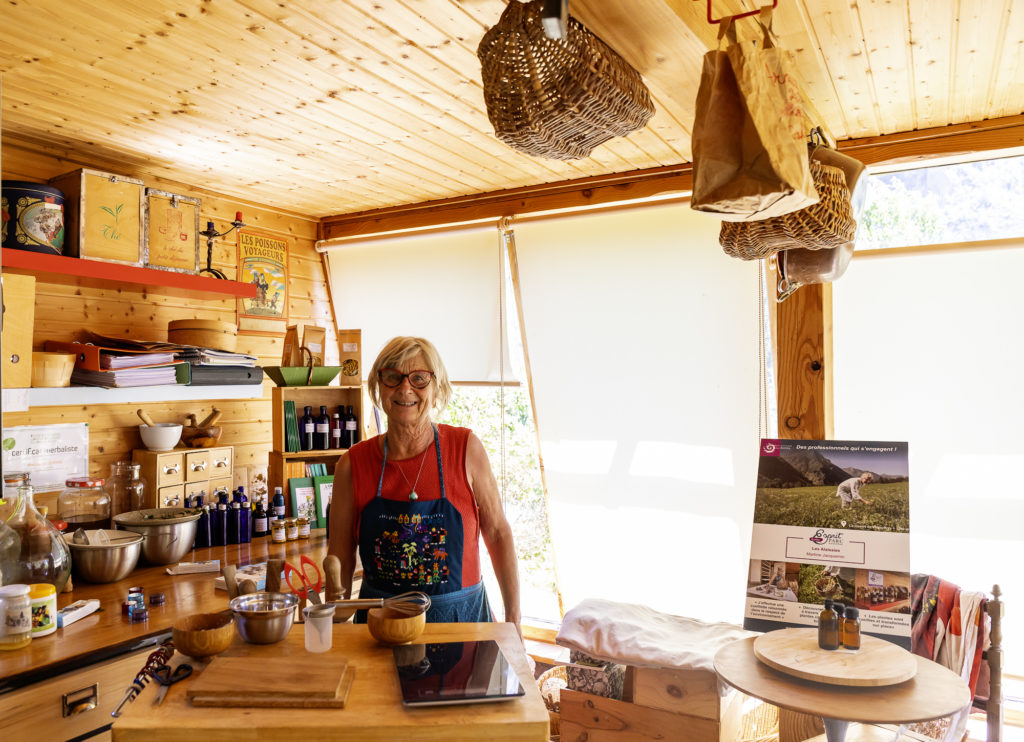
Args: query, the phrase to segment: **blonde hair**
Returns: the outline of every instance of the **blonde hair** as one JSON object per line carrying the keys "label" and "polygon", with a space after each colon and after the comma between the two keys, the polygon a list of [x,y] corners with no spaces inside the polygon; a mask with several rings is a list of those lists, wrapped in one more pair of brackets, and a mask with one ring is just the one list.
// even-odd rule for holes
{"label": "blonde hair", "polygon": [[404,363],[421,354],[426,360],[427,370],[433,372],[436,385],[434,407],[438,411],[443,410],[452,396],[453,390],[447,371],[435,346],[424,338],[407,336],[397,336],[388,341],[378,355],[369,373],[367,380],[368,393],[373,403],[378,407],[382,407],[379,384],[378,371],[385,368],[400,368]]}
{"label": "blonde hair", "polygon": [[860,477],[861,481],[865,483],[870,482],[874,480],[874,475],[870,472],[863,472]]}

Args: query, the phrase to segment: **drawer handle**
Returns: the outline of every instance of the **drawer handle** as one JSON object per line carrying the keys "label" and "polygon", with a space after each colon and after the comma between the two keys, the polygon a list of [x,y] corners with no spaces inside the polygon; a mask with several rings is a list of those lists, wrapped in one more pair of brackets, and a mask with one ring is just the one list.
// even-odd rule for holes
{"label": "drawer handle", "polygon": [[95,683],[87,687],[68,693],[62,695],[62,716],[67,717],[96,709],[98,702],[98,684]]}
{"label": "drawer handle", "polygon": [[215,460],[214,466],[217,468],[223,468],[228,466],[228,459],[227,458],[223,459],[219,459]]}
{"label": "drawer handle", "polygon": [[180,469],[180,465],[176,463],[174,464],[165,465],[163,472],[165,474],[175,474],[179,473]]}
{"label": "drawer handle", "polygon": [[205,471],[207,465],[207,461],[201,461],[192,464],[192,471]]}
{"label": "drawer handle", "polygon": [[10,356],[10,361],[12,364],[16,364],[20,361],[20,357],[19,354],[15,353]]}
{"label": "drawer handle", "polygon": [[165,507],[174,507],[178,506],[179,502],[179,496],[173,496],[165,499],[164,504]]}

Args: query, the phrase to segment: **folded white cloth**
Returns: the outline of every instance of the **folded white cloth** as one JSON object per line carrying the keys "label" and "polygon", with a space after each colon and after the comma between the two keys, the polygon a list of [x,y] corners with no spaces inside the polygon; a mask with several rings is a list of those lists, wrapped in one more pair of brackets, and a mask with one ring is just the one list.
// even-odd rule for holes
{"label": "folded white cloth", "polygon": [[734,640],[757,635],[736,625],[727,623],[709,623],[694,619],[661,613],[644,606],[597,599],[586,599],[566,613],[556,639],[556,644],[578,650],[596,659],[643,667],[714,670],[713,659],[718,649]]}

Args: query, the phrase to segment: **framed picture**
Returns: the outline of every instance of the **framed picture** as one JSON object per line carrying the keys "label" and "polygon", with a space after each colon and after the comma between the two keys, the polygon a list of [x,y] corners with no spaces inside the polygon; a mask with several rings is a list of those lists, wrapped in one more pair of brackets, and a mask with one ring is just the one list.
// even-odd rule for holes
{"label": "framed picture", "polygon": [[330,504],[333,490],[333,475],[327,475],[323,476],[317,476],[313,479],[316,497],[317,523],[317,527],[322,528],[327,528],[327,511]]}
{"label": "framed picture", "polygon": [[284,335],[287,323],[288,291],[288,256],[290,248],[289,238],[244,228],[238,231],[238,282],[255,284],[257,290],[255,298],[239,298],[237,305],[237,326],[240,333],[259,335]]}
{"label": "framed picture", "polygon": [[311,528],[318,521],[316,496],[312,477],[301,477],[299,478],[292,478],[288,480],[291,503],[291,513],[293,517],[305,517],[309,519]]}

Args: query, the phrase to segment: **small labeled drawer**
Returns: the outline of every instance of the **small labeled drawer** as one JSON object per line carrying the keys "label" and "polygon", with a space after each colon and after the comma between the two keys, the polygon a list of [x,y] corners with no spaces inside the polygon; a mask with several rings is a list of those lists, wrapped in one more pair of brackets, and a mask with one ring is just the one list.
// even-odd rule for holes
{"label": "small labeled drawer", "polygon": [[184,507],[183,495],[185,486],[182,484],[159,488],[158,493],[156,507]]}
{"label": "small labeled drawer", "polygon": [[211,464],[210,478],[228,477],[232,476],[233,466],[233,447],[210,448],[209,452]]}
{"label": "small labeled drawer", "polygon": [[185,453],[185,481],[208,480],[211,476],[211,458],[209,449],[204,449]]}
{"label": "small labeled drawer", "polygon": [[232,480],[230,477],[214,479],[209,482],[209,486],[212,498],[206,501],[216,503],[220,494],[227,494],[229,502],[232,489]]}
{"label": "small labeled drawer", "polygon": [[200,480],[202,481],[189,482],[184,485],[184,490],[185,504],[197,497],[202,497],[202,504],[209,505],[216,503],[216,499],[211,497],[212,490],[210,480]]}

